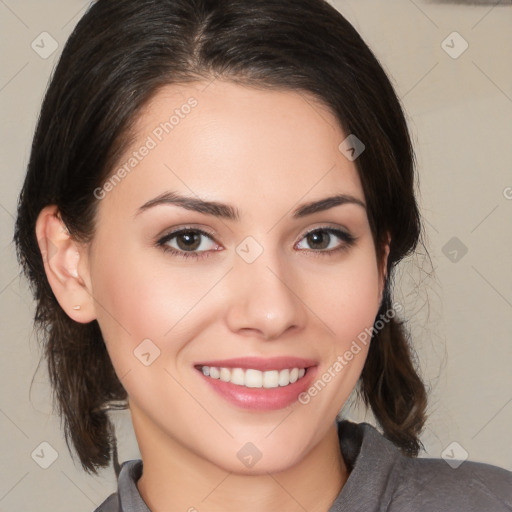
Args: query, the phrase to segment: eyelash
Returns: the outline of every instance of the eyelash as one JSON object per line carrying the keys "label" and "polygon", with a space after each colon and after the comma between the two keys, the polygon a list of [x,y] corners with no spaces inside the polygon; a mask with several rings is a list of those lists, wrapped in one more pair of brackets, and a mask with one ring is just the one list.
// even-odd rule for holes
{"label": "eyelash", "polygon": [[[157,241],[157,246],[161,247],[164,252],[186,259],[192,257],[197,259],[201,259],[209,257],[212,251],[200,251],[198,252],[177,250],[166,245],[169,241],[178,236],[185,233],[193,233],[203,235],[213,240],[215,234],[196,228],[183,228],[170,233],[164,236]],[[357,238],[339,229],[327,227],[320,227],[307,232],[303,236],[301,240],[313,233],[320,232],[324,232],[337,237],[346,242],[336,249],[324,250],[310,250],[307,252],[312,252],[314,256],[332,256],[353,246]]]}

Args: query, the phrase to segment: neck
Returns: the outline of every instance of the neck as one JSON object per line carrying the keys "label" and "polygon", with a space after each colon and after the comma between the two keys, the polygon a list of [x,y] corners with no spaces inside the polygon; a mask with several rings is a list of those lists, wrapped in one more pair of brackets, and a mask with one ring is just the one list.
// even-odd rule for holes
{"label": "neck", "polygon": [[[139,443],[143,461],[143,473],[137,484],[140,494],[152,512],[164,512],[170,510],[224,512],[243,510],[247,512],[261,512],[271,510],[279,510],[283,512],[327,512],[349,476],[340,450],[336,426],[334,423],[322,440],[298,463],[284,471],[255,475],[238,474],[226,471],[209,461],[200,457],[173,440],[158,434],[144,436],[144,443]],[[134,425],[137,434],[137,421]]]}

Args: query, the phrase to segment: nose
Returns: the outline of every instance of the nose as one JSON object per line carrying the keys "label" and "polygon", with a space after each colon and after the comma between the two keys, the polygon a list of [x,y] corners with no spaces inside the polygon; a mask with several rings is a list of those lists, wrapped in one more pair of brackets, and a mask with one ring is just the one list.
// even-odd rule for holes
{"label": "nose", "polygon": [[253,263],[248,263],[241,258],[237,257],[229,278],[230,295],[228,303],[229,307],[226,319],[229,329],[237,334],[269,340],[273,340],[281,337],[289,332],[303,328],[307,318],[303,292],[300,288],[300,280],[295,276],[292,268],[266,250]]}

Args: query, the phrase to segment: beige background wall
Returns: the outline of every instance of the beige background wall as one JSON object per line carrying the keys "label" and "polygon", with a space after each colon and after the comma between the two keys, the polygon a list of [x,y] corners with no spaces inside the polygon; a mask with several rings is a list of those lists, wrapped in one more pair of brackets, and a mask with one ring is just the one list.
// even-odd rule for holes
{"label": "beige background wall", "polygon": [[[468,6],[421,0],[337,0],[332,2],[358,29],[391,76],[407,112],[416,147],[420,180],[420,201],[425,220],[432,265],[421,255],[403,265],[396,297],[404,304],[425,378],[432,388],[429,421],[422,439],[430,457],[458,456],[499,465],[512,470],[512,285],[512,29],[512,5],[491,3]],[[20,279],[11,239],[17,196],[20,190],[40,102],[53,66],[65,41],[89,2],[78,0],[0,0],[0,31],[3,51],[0,71],[1,147],[0,225],[0,288],[2,341],[0,349],[0,512],[91,511],[116,487],[112,469],[96,477],[87,476],[70,458],[56,418],[52,412],[44,363],[37,372],[39,350],[31,334],[33,303],[25,281]],[[121,461],[139,456],[126,412],[118,416]],[[30,45],[45,31],[59,44],[55,52],[44,59]],[[372,421],[359,410],[349,407],[343,412],[354,419]],[[40,42],[39,53],[51,50],[51,39],[45,35],[44,50]],[[52,462],[52,448],[58,458],[46,469],[40,467]]]}

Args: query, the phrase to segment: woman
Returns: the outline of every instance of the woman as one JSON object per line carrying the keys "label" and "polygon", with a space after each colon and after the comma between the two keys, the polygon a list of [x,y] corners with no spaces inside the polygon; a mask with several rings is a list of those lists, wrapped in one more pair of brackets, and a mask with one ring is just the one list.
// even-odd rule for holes
{"label": "woman", "polygon": [[[381,66],[352,26],[325,1],[99,0],[89,9],[67,42],[43,104],[19,206],[15,238],[21,263],[33,285],[37,301],[36,323],[42,328],[52,384],[69,439],[87,472],[117,462],[115,438],[107,413],[110,407],[128,405],[143,461],[126,461],[119,473],[119,488],[97,511],[224,510],[510,510],[512,506],[512,472],[492,466],[467,461],[455,471],[442,460],[417,458],[426,409],[426,392],[414,366],[397,304],[392,301],[392,277],[397,263],[417,246],[422,231],[414,191],[413,150],[400,104]],[[384,434],[369,425],[335,419],[354,388],[372,410]]]}

